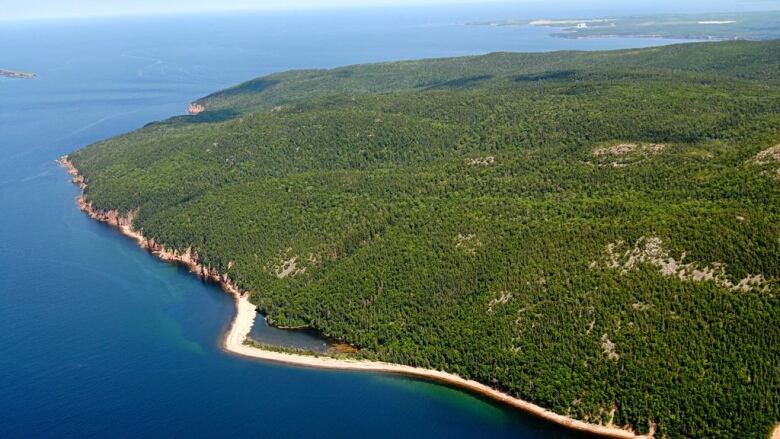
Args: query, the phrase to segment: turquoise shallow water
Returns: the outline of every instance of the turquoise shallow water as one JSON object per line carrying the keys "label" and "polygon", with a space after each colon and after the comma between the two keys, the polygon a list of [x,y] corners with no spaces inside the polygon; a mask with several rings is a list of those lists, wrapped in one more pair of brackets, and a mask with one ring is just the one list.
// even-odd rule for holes
{"label": "turquoise shallow water", "polygon": [[456,26],[477,13],[452,11],[434,21],[424,10],[413,13],[333,13],[329,15],[227,15],[2,24],[0,30],[1,67],[38,72],[39,80],[0,80],[0,420],[0,437],[260,437],[483,437],[552,438],[578,436],[447,387],[394,376],[313,370],[242,360],[222,352],[217,344],[233,313],[231,300],[216,287],[202,283],[179,268],[159,262],[113,230],[88,219],[73,203],[78,192],[54,161],[60,155],[104,138],[126,132],[158,119],[182,113],[191,100],[228,85],[266,73],[300,67],[324,67],[379,60],[457,55],[502,50],[594,49],[658,44],[647,40],[570,41],[547,38],[545,30]]}

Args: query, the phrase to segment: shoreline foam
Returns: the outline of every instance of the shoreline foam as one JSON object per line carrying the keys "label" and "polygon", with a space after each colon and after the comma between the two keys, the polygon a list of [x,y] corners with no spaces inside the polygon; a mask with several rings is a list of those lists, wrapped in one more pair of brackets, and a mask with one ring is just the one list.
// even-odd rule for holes
{"label": "shoreline foam", "polygon": [[440,371],[377,361],[340,359],[324,356],[311,356],[263,350],[245,343],[257,316],[256,307],[249,300],[250,292],[242,292],[228,276],[200,263],[196,252],[191,247],[182,253],[167,248],[132,228],[134,212],[122,216],[118,211],[102,211],[94,209],[91,203],[86,200],[83,192],[87,185],[86,180],[65,155],[58,161],[72,177],[72,181],[82,189],[82,194],[76,199],[80,209],[94,219],[108,224],[116,228],[123,234],[135,240],[140,246],[166,262],[178,263],[187,267],[190,272],[219,284],[234,299],[236,314],[227,333],[222,340],[222,347],[225,351],[244,357],[279,363],[315,368],[397,374],[445,384],[489,399],[564,427],[574,430],[611,438],[651,438],[655,435],[653,424],[648,435],[638,435],[628,428],[623,428],[613,425],[593,424],[558,414],[530,402],[516,398],[476,381],[466,379],[454,374]]}

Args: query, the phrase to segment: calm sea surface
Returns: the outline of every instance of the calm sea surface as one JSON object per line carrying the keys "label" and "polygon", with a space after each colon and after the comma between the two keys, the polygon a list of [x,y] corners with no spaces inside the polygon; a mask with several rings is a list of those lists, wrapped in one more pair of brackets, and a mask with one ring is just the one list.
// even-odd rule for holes
{"label": "calm sea surface", "polygon": [[471,20],[505,18],[497,11],[449,7],[445,14],[422,10],[407,12],[333,12],[325,14],[255,14],[11,23],[0,23],[0,67],[37,72],[38,80],[0,80],[0,437],[302,437],[486,437],[547,438],[580,437],[441,385],[379,374],[322,371],[253,362],[233,357],[218,349],[218,341],[232,318],[233,306],[229,297],[213,286],[202,283],[179,268],[161,263],[109,228],[88,219],[73,203],[78,192],[54,161],[58,156],[99,140],[138,128],[148,122],[183,113],[189,101],[221,88],[256,76],[293,68],[324,67],[375,61],[485,53],[492,51],[544,51],[562,49],[601,49],[655,45],[657,40],[618,39],[577,41],[548,38],[546,29],[472,27],[457,24]]}

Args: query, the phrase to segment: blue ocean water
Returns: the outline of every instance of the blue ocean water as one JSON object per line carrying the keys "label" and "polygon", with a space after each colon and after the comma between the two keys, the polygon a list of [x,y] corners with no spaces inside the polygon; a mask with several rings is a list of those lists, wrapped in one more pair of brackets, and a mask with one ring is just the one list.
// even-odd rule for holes
{"label": "blue ocean water", "polygon": [[[276,71],[387,60],[472,54],[494,51],[542,51],[562,49],[602,49],[654,45],[671,41],[619,39],[577,41],[549,38],[547,29],[460,26],[469,20],[502,18],[500,10],[449,8],[445,12],[420,9],[360,12],[233,14],[0,23],[0,67],[36,72],[40,78],[31,81],[0,79],[0,437],[303,437],[447,437],[571,438],[580,436],[447,387],[395,376],[314,370],[248,361],[222,352],[217,345],[232,316],[233,304],[227,295],[176,267],[159,262],[113,230],[88,219],[73,203],[78,191],[54,162],[58,156],[104,138],[133,130],[148,122],[183,113],[190,101],[231,84]],[[553,11],[550,15],[566,16],[566,11]]]}

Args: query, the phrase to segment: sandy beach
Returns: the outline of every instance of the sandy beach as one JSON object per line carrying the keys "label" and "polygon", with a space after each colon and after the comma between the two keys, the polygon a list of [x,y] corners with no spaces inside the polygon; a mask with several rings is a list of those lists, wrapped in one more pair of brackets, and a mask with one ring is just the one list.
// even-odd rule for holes
{"label": "sandy beach", "polygon": [[296,365],[305,367],[398,374],[442,383],[463,389],[486,397],[563,426],[573,429],[612,438],[649,438],[653,435],[637,435],[631,431],[614,426],[592,424],[559,415],[529,402],[518,399],[473,380],[467,380],[456,375],[440,371],[388,363],[362,360],[346,360],[323,356],[300,355],[263,350],[245,343],[257,316],[256,307],[251,303],[246,295],[233,294],[236,306],[236,315],[228,332],[224,338],[223,346],[225,350],[238,355],[262,360]]}
{"label": "sandy beach", "polygon": [[[653,438],[654,428],[646,435],[639,435],[628,429],[613,425],[598,425],[566,417],[529,402],[511,396],[476,381],[466,379],[454,374],[435,370],[374,361],[341,359],[325,356],[311,356],[269,351],[245,344],[257,316],[256,306],[249,301],[249,292],[241,290],[228,276],[200,263],[196,251],[190,248],[183,252],[166,248],[132,227],[134,212],[123,215],[116,211],[100,211],[93,208],[92,204],[85,199],[82,192],[77,201],[80,208],[92,218],[117,228],[122,234],[135,240],[140,247],[148,250],[162,260],[186,266],[192,273],[220,284],[224,290],[234,298],[236,313],[229,330],[224,336],[222,347],[228,352],[244,357],[305,367],[396,374],[438,382],[474,393],[571,429],[611,438]],[[72,175],[72,181],[83,190],[88,183],[67,157],[63,156],[58,162]],[[780,439],[780,427],[771,438]]]}

